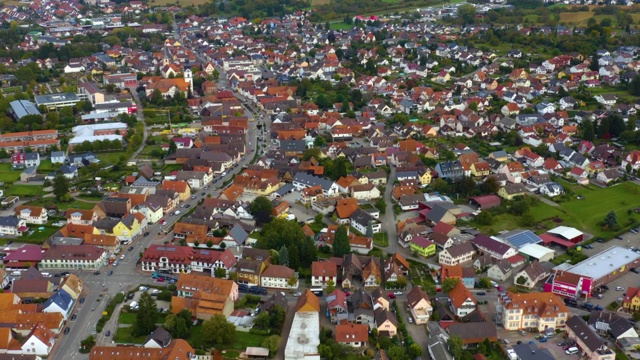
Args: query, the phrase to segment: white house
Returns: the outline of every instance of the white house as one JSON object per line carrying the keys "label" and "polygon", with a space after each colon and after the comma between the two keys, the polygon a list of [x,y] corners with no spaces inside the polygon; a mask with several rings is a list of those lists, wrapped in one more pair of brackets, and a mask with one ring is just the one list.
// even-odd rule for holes
{"label": "white house", "polygon": [[320,287],[324,288],[329,280],[333,281],[334,286],[337,285],[337,263],[330,261],[314,261],[312,264],[312,270],[311,274],[312,278],[312,287]]}
{"label": "white house", "polygon": [[24,220],[27,224],[37,224],[39,225],[46,224],[48,220],[48,216],[47,211],[43,207],[35,206],[18,206],[16,210],[16,216],[20,219]]}
{"label": "white house", "polygon": [[66,320],[73,307],[74,301],[72,297],[64,290],[59,290],[43,304],[43,312],[48,313],[52,313],[56,312],[61,314]]}
{"label": "white house", "polygon": [[539,189],[540,193],[547,196],[552,197],[558,196],[562,194],[563,192],[563,187],[559,184],[554,182],[550,182],[542,185]]}
{"label": "white house", "polygon": [[[54,333],[46,327],[44,323],[40,322],[33,327],[27,336],[22,340],[19,348],[5,349],[7,354],[20,355],[31,356],[35,356],[34,359],[41,359],[41,356],[45,357],[48,356],[55,343],[55,333]],[[11,337],[10,330],[8,336]],[[21,358],[20,356],[15,358]]]}
{"label": "white house", "polygon": [[51,154],[50,159],[52,164],[64,164],[64,163],[66,159],[65,153],[62,151],[53,151]]}
{"label": "white house", "polygon": [[26,226],[26,222],[24,219],[20,219],[14,216],[0,216],[0,234],[11,236],[21,236],[23,232],[29,230]]}
{"label": "white house", "polygon": [[151,203],[143,203],[132,208],[131,211],[132,213],[139,212],[143,214],[147,220],[149,224],[155,223],[161,220],[163,216],[163,208],[160,206],[156,206]]}
{"label": "white house", "polygon": [[[286,266],[282,265],[271,265],[262,272],[261,278],[261,286],[266,288],[289,289],[297,289],[299,284],[296,273],[291,269]],[[296,281],[293,286],[289,285],[289,281],[292,277],[296,277]]]}
{"label": "white house", "polygon": [[351,186],[351,197],[360,200],[367,200],[376,199],[380,198],[381,194],[378,188],[373,184],[367,184],[361,185]]}

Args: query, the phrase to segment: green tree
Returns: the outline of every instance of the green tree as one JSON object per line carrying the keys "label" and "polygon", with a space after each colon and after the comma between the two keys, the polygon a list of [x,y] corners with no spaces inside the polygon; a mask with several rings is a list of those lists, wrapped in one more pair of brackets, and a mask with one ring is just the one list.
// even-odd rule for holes
{"label": "green tree", "polygon": [[580,124],[579,128],[581,133],[581,137],[585,140],[592,141],[595,139],[595,130],[593,124],[590,120],[583,120]]}
{"label": "green tree", "polygon": [[387,351],[390,360],[408,360],[407,353],[403,347],[396,345],[394,345],[389,348],[388,353]]}
{"label": "green tree", "polygon": [[458,7],[458,16],[462,19],[465,24],[469,24],[474,23],[475,19],[476,12],[476,8],[475,5],[469,4],[465,4]]}
{"label": "green tree", "polygon": [[173,139],[169,142],[168,154],[172,154],[176,153],[177,149],[177,144],[175,143]]}
{"label": "green tree", "polygon": [[520,285],[524,285],[527,281],[525,277],[521,275],[522,276],[519,276],[516,280],[517,284]]}
{"label": "green tree", "polygon": [[488,226],[492,224],[493,222],[493,215],[488,211],[483,211],[475,217],[476,221],[476,222],[481,225]]}
{"label": "green tree", "polygon": [[490,289],[491,287],[491,283],[489,279],[485,277],[483,277],[479,279],[479,287],[481,288]]}
{"label": "green tree", "polygon": [[366,230],[366,237],[371,238],[372,238],[374,234],[371,222],[368,223]]}
{"label": "green tree", "polygon": [[133,330],[136,336],[148,335],[150,333],[156,328],[156,322],[158,315],[157,307],[155,299],[147,292],[143,292],[139,301],[139,308],[136,314],[136,318],[133,326]]}
{"label": "green tree", "polygon": [[169,314],[166,318],[164,328],[171,333],[172,337],[177,338],[185,339],[189,337],[191,332],[192,322],[192,315],[190,311],[186,309],[182,309],[178,314]]}
{"label": "green tree", "polygon": [[459,281],[459,279],[455,278],[446,278],[442,283],[442,291],[446,293],[450,292],[452,289],[456,287]]}
{"label": "green tree", "polygon": [[463,355],[464,350],[463,349],[463,343],[461,338],[457,335],[452,335],[447,342],[449,350],[449,351],[454,358],[455,359],[461,359]]}
{"label": "green tree", "polygon": [[340,225],[337,229],[334,237],[333,244],[333,252],[334,256],[339,257],[344,257],[342,256],[351,252],[349,241],[349,238],[347,233],[347,229],[344,225]]}
{"label": "green tree", "polygon": [[235,340],[235,326],[227,321],[223,315],[217,314],[210,319],[206,321],[202,324],[202,340],[204,345],[208,347],[215,347],[222,350],[224,348]]}
{"label": "green tree", "polygon": [[265,224],[271,222],[271,217],[273,209],[273,205],[271,201],[267,197],[263,196],[258,196],[251,202],[249,208],[249,212],[253,215],[255,219],[258,224]]}
{"label": "green tree", "polygon": [[374,206],[379,210],[381,214],[384,214],[386,210],[386,203],[383,197],[379,198],[375,201]]}
{"label": "green tree", "polygon": [[276,352],[277,352],[280,342],[281,339],[279,335],[271,335],[265,339],[261,345],[269,350],[272,355]]}
{"label": "green tree", "polygon": [[226,274],[227,272],[225,268],[221,267],[217,267],[214,271],[214,276],[217,278],[226,278],[227,274]]}
{"label": "green tree", "polygon": [[69,193],[69,181],[61,172],[57,172],[54,178],[53,183],[53,193],[55,196],[57,201],[62,202],[68,202],[71,197]]}
{"label": "green tree", "polygon": [[263,249],[280,249],[284,244],[287,248],[289,253],[289,267],[297,270],[300,266],[305,267],[310,267],[312,262],[317,259],[317,247],[312,239],[307,237],[300,226],[296,222],[279,219],[275,219],[263,227],[262,235],[257,244],[256,247]]}
{"label": "green tree", "polygon": [[604,224],[608,227],[611,228],[615,228],[618,224],[617,216],[615,212],[614,211],[610,211],[606,216],[604,220]]}
{"label": "green tree", "polygon": [[637,75],[633,77],[633,79],[629,82],[628,86],[628,90],[630,94],[636,96],[640,96],[640,75]]}
{"label": "green tree", "polygon": [[417,358],[421,356],[423,352],[421,347],[419,344],[415,343],[414,343],[410,345],[408,350],[410,358],[413,359]]}
{"label": "green tree", "polygon": [[335,292],[335,284],[333,280],[334,279],[328,279],[326,282],[326,286],[325,290],[327,294],[333,293],[334,290]]}
{"label": "green tree", "polygon": [[270,327],[270,316],[268,312],[261,312],[256,318],[254,324],[257,329],[268,330]]}
{"label": "green tree", "polygon": [[283,244],[278,253],[279,257],[279,263],[280,265],[289,266],[289,255],[287,247],[284,245]]}

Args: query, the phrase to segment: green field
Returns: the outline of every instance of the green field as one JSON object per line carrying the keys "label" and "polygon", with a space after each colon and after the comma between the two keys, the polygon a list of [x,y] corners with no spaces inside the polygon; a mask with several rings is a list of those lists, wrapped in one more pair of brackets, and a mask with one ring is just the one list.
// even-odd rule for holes
{"label": "green field", "polygon": [[14,182],[19,180],[21,172],[20,170],[14,170],[11,168],[11,164],[7,163],[3,163],[1,164],[0,165],[0,182]]}
{"label": "green field", "polygon": [[[29,235],[25,235],[19,238],[19,241],[34,244],[41,244],[61,228],[57,227],[44,225],[45,226],[30,224],[29,223],[28,227],[35,232]],[[40,230],[39,227],[44,227],[44,229]]]}
{"label": "green field", "polygon": [[5,188],[4,192],[4,196],[8,196],[12,195],[19,196],[40,196],[45,194],[41,185],[12,185],[7,188]]}
{"label": "green field", "polygon": [[[575,227],[580,230],[606,239],[614,237],[616,233],[604,230],[598,225],[611,210],[615,211],[620,226],[625,230],[640,223],[640,214],[634,212],[628,213],[628,210],[640,207],[640,187],[634,183],[628,182],[606,188],[601,188],[590,185],[586,187],[562,181],[563,186],[577,194],[574,199],[561,203],[556,207],[547,204],[540,201],[530,207],[530,212],[536,223],[535,232],[540,233],[560,225]],[[497,233],[504,230],[511,230],[522,227],[518,225],[518,217],[507,212],[494,217],[493,224],[488,226],[479,226],[482,232]],[[577,200],[577,195],[583,195],[583,200]]]}

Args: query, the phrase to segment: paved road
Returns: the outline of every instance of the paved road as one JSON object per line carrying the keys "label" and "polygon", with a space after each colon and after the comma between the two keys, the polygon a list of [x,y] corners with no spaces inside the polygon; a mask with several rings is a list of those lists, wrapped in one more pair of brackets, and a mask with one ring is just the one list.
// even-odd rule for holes
{"label": "paved road", "polygon": [[[165,238],[161,233],[164,228],[170,227],[182,217],[170,214],[163,217],[166,222],[164,225],[157,223],[150,225],[145,231],[150,233],[147,237],[141,236],[134,240],[131,252],[126,245],[121,254],[125,254],[125,260],[119,260],[119,265],[115,267],[110,266],[102,270],[100,275],[95,275],[91,272],[76,272],[85,283],[85,290],[82,296],[86,298],[84,305],[78,305],[76,309],[78,316],[76,321],[68,324],[71,329],[69,335],[61,335],[52,354],[54,359],[87,359],[88,355],[78,354],[79,343],[91,333],[108,301],[106,294],[112,296],[118,292],[131,290],[141,284],[153,284],[150,274],[139,273],[136,265],[141,253],[151,244],[160,244],[164,242]],[[198,202],[209,194],[214,194],[219,190],[224,182],[232,178],[252,161],[257,145],[257,132],[252,123],[249,129],[247,138],[249,142],[248,148],[250,152],[244,155],[236,167],[228,170],[226,175],[217,179],[207,190],[194,191],[194,195],[205,191],[205,196],[198,195],[195,200],[190,199],[182,204],[188,204],[192,207],[197,206]],[[97,337],[105,346],[111,342],[102,335]],[[248,117],[253,118],[252,112],[245,109]],[[105,275],[109,270],[113,270],[113,276]],[[93,303],[97,303],[96,309],[91,311]]]}
{"label": "paved road", "polygon": [[149,129],[145,121],[142,104],[138,95],[135,88],[130,88],[130,92],[134,100],[137,105],[137,115],[138,121],[142,122],[143,126],[143,139],[141,144],[137,150],[133,153],[129,160],[134,162],[144,148],[145,147],[149,132]]}
{"label": "paved road", "polygon": [[394,208],[394,204],[391,198],[393,188],[396,175],[396,170],[394,166],[390,166],[391,171],[390,172],[385,189],[384,198],[386,204],[386,209],[381,219],[382,225],[382,229],[387,233],[388,245],[386,248],[387,252],[392,253],[398,252],[397,220],[396,220]]}

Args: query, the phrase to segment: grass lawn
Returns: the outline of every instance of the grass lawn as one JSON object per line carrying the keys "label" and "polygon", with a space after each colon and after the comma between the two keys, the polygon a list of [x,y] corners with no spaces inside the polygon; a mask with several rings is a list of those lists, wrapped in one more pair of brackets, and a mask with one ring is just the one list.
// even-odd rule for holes
{"label": "grass lawn", "polygon": [[340,22],[336,23],[330,23],[330,29],[335,30],[351,29],[351,28],[356,25],[351,24],[347,24],[343,22]]}
{"label": "grass lawn", "polygon": [[[41,244],[53,234],[60,229],[59,227],[43,225],[39,225],[29,224],[28,227],[35,232],[29,235],[25,235],[19,238],[19,241],[34,244]],[[43,230],[39,230],[40,226],[45,228]]]}
{"label": "grass lawn", "polygon": [[[178,0],[150,0],[152,1],[148,4],[152,7],[164,6],[173,5],[180,5],[180,1]],[[186,4],[196,6],[203,5],[209,2],[208,0],[191,0]]]}
{"label": "grass lawn", "polygon": [[135,314],[131,313],[121,312],[119,317],[118,319],[118,323],[121,324],[132,324],[135,322],[136,316]]}
{"label": "grass lawn", "polygon": [[50,159],[45,159],[47,160],[41,160],[40,166],[38,168],[38,172],[45,173],[53,172],[54,171],[58,169],[61,165],[62,164],[59,164],[53,165]]}
{"label": "grass lawn", "polygon": [[253,334],[245,332],[236,331],[236,338],[234,342],[227,347],[230,349],[240,350],[244,351],[248,347],[260,347],[264,341],[268,336],[262,335]]}
{"label": "grass lawn", "polygon": [[101,167],[117,164],[117,163],[121,162],[121,159],[124,158],[124,161],[128,160],[132,153],[123,151],[121,152],[110,152],[100,153],[96,154],[101,163],[100,162]]}
{"label": "grass lawn", "polygon": [[41,185],[12,185],[4,190],[4,195],[7,196],[13,195],[20,196],[40,196],[45,194]]}
{"label": "grass lawn", "polygon": [[[586,187],[565,182],[561,184],[571,190],[577,195],[583,195],[583,200],[575,199],[561,203],[556,207],[539,202],[530,208],[530,212],[537,224],[534,230],[538,234],[560,225],[575,227],[580,230],[590,233],[597,237],[610,238],[617,234],[611,231],[604,230],[597,224],[603,220],[608,212],[615,211],[620,226],[626,229],[637,224],[640,220],[640,214],[633,212],[629,214],[628,210],[640,207],[640,187],[634,183],[628,182],[606,188],[591,186]],[[482,232],[493,233],[520,228],[517,217],[508,213],[494,216],[493,224],[488,226],[477,225]]]}
{"label": "grass lawn", "polygon": [[560,204],[560,208],[564,210],[573,217],[579,228],[598,236],[608,238],[614,236],[613,232],[608,231],[604,231],[596,224],[603,220],[608,212],[615,211],[618,219],[618,224],[623,227],[629,227],[634,223],[640,220],[640,215],[634,212],[629,215],[626,211],[640,206],[640,187],[634,183],[630,182],[626,182],[610,187],[604,189],[592,186],[587,187],[575,186],[571,189],[578,195],[582,195],[585,199],[581,200],[576,199],[566,202]]}
{"label": "grass lawn", "polygon": [[21,172],[21,170],[13,170],[10,163],[3,163],[1,164],[0,165],[0,182],[14,182],[19,180]]}
{"label": "grass lawn", "polygon": [[388,241],[387,234],[384,232],[380,232],[382,233],[377,233],[373,235],[373,240],[375,245],[382,247],[384,247],[388,246]]}
{"label": "grass lawn", "polygon": [[49,197],[45,198],[39,198],[35,200],[31,201],[26,204],[36,206],[41,206],[47,208],[53,205],[57,206],[59,210],[74,209],[82,209],[86,210],[91,209],[95,206],[95,203],[84,202],[75,200],[69,203],[60,203],[56,201],[54,197]]}
{"label": "grass lawn", "polygon": [[135,337],[131,334],[132,327],[122,327],[117,329],[117,333],[113,336],[113,340],[115,343],[138,344],[142,344],[145,340],[147,336],[146,335]]}

